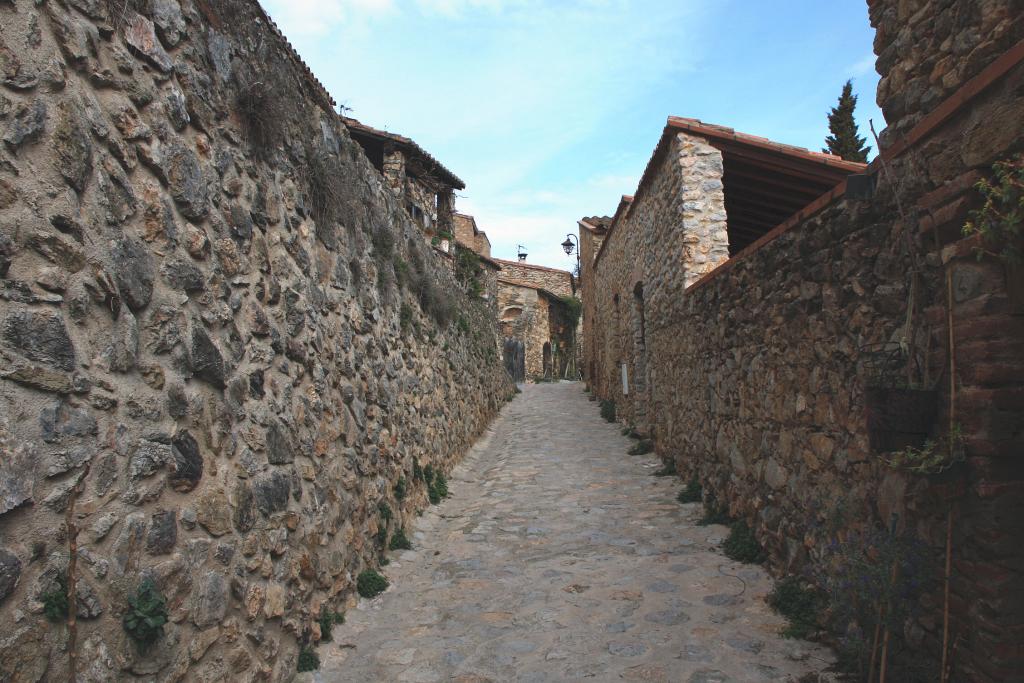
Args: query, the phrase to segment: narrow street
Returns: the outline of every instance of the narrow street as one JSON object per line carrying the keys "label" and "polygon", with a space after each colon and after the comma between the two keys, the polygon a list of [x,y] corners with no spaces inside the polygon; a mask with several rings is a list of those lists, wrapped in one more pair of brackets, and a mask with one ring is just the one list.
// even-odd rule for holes
{"label": "narrow street", "polygon": [[347,612],[347,623],[335,628],[334,641],[320,650],[324,659],[315,681],[400,681],[435,682],[620,680],[705,682],[790,680],[825,667],[830,653],[814,644],[779,637],[784,622],[763,602],[772,582],[760,567],[731,562],[716,550],[728,530],[721,526],[699,526],[700,505],[675,502],[681,483],[677,477],[651,476],[661,466],[652,455],[627,456],[632,441],[602,419],[578,383],[526,385],[450,478],[451,498],[422,515],[413,536],[414,550],[393,553],[385,572],[393,584],[386,593]]}

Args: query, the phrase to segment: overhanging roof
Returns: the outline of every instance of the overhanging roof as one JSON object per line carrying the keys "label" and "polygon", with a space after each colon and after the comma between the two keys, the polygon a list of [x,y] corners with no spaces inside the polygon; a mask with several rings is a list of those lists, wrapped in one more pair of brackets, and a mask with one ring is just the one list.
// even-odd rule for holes
{"label": "overhanging roof", "polygon": [[565,307],[565,303],[560,296],[538,285],[527,282],[499,276],[497,279],[498,283],[512,286],[535,290],[540,294],[551,300],[556,302]]}
{"label": "overhanging roof", "polygon": [[353,118],[341,117],[353,137],[360,142],[372,142],[385,146],[392,146],[403,151],[410,160],[418,162],[419,168],[413,168],[414,175],[417,170],[434,176],[447,185],[456,189],[465,189],[464,182],[447,169],[436,159],[411,139],[401,135],[371,127]]}
{"label": "overhanging roof", "polygon": [[[723,191],[728,224],[730,254],[735,254],[833,188],[850,174],[863,172],[868,165],[844,160],[838,156],[772,141],[766,138],[738,132],[728,127],[705,123],[699,120],[672,116],[668,118],[661,137],[641,179],[634,197],[623,197],[609,229],[609,233],[645,198],[658,168],[670,148],[672,140],[679,132],[702,138],[721,152],[723,160]],[[597,254],[599,258],[608,239]]]}
{"label": "overhanging roof", "polygon": [[739,133],[730,128],[704,123],[696,119],[670,117],[666,127],[667,136],[680,132],[701,136],[722,153],[724,171],[723,180],[725,205],[728,221],[730,253],[736,253],[828,191],[852,173],[862,172],[867,164],[847,161],[838,156],[775,142],[762,137]]}

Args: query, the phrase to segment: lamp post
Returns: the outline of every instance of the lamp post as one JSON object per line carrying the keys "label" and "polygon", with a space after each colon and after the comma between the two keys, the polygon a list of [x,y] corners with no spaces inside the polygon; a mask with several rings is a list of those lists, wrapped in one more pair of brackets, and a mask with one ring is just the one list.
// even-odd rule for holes
{"label": "lamp post", "polygon": [[[568,233],[566,239],[561,245],[564,251],[567,255],[571,256],[575,249],[577,262],[576,277],[577,278],[581,277],[581,270],[578,239],[574,234]],[[574,292],[576,287],[574,280],[573,285]]]}

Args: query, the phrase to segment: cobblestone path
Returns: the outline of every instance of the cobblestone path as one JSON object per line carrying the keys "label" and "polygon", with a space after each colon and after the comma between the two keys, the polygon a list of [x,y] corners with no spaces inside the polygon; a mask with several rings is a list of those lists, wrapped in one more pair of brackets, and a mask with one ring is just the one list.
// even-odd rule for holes
{"label": "cobblestone path", "polygon": [[579,384],[527,385],[450,477],[452,497],[423,514],[413,537],[414,550],[394,553],[385,571],[393,585],[387,592],[348,611],[346,624],[335,627],[334,641],[319,648],[323,662],[315,681],[457,682],[619,680],[701,682],[786,681],[823,668],[831,658],[827,650],[807,642],[782,639],[777,633],[784,624],[763,602],[772,582],[761,567],[730,562],[717,549],[728,530],[721,526],[698,526],[699,504],[681,505],[674,499],[682,484],[676,477],[651,477],[661,464],[652,456],[628,456],[631,441],[601,419]]}

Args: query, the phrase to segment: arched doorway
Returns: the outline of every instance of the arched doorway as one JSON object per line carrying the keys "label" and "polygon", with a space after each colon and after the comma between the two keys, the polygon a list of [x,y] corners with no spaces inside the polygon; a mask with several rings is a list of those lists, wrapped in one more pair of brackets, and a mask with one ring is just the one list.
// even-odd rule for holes
{"label": "arched doorway", "polygon": [[542,353],[543,361],[543,374],[545,379],[552,379],[552,351],[550,342],[544,342]]}
{"label": "arched doorway", "polygon": [[506,370],[512,378],[514,382],[519,383],[525,382],[525,348],[522,341],[512,338],[506,338],[503,347],[503,359]]}

